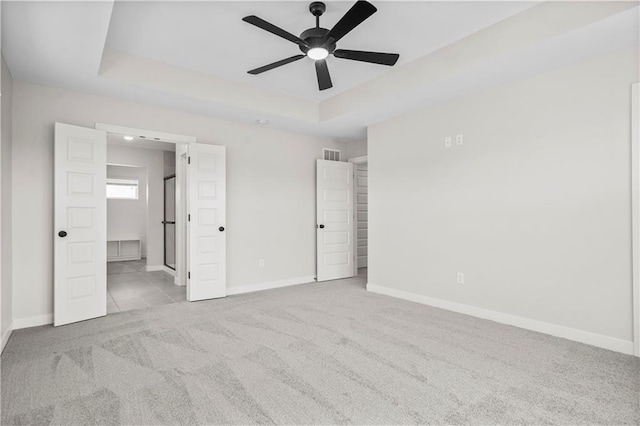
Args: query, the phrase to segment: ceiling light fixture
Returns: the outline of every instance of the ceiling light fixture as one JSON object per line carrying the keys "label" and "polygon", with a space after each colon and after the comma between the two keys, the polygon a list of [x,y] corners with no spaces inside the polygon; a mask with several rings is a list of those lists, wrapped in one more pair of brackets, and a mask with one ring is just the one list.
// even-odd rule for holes
{"label": "ceiling light fixture", "polygon": [[132,136],[124,136],[124,140],[129,141],[133,141],[134,137]]}
{"label": "ceiling light fixture", "polygon": [[259,125],[264,125],[268,124],[269,120],[265,119],[258,119],[257,122]]}
{"label": "ceiling light fixture", "polygon": [[321,60],[325,59],[328,55],[329,54],[328,50],[323,47],[315,47],[308,50],[307,55],[310,58],[314,60]]}

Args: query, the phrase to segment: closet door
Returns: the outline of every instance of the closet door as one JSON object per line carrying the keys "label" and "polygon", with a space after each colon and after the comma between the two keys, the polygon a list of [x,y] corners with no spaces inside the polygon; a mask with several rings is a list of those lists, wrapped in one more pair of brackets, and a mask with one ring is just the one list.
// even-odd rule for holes
{"label": "closet door", "polygon": [[189,145],[188,170],[188,204],[189,208],[188,231],[188,277],[187,300],[192,301],[224,297],[226,296],[226,165],[226,149],[222,146],[194,143]]}
{"label": "closet door", "polygon": [[317,222],[316,226],[317,238],[317,281],[323,281],[350,277],[354,275],[354,233],[353,220],[354,216],[353,197],[353,163],[322,160],[317,159],[317,199],[316,203],[317,211]]}

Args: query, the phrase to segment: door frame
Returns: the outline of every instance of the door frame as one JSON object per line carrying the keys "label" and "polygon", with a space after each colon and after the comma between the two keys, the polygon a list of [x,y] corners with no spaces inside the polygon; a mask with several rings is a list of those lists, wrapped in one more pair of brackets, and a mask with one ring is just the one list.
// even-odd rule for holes
{"label": "door frame", "polygon": [[[176,144],[176,176],[180,176],[186,183],[186,175],[182,165],[179,165],[180,156],[187,152],[188,146],[193,143],[197,143],[196,137],[144,129],[121,126],[103,123],[95,123],[95,129],[105,131],[109,134],[130,135],[153,141],[166,142]],[[180,207],[176,213],[176,266],[184,265],[175,271],[174,283],[180,286],[184,286],[188,285],[186,269],[187,264],[186,260],[187,234],[182,230],[186,225],[187,220]],[[186,194],[181,193],[184,191],[176,191],[176,206],[181,206],[187,202]],[[177,231],[180,226],[180,232]]]}
{"label": "door frame", "polygon": [[632,270],[633,292],[633,314],[634,344],[634,355],[640,358],[640,81],[631,85],[631,151],[632,157],[631,161],[632,215]]}
{"label": "door frame", "polygon": [[176,215],[176,264],[177,268],[175,277],[174,284],[181,286],[186,286],[188,278],[187,251],[187,219],[188,213],[187,196],[188,192],[187,179],[187,145],[181,144],[176,147],[176,175],[178,176],[180,183],[177,187],[176,196],[176,204],[177,208]]}
{"label": "door frame", "polygon": [[[358,223],[357,218],[357,205],[356,182],[356,169],[354,166],[353,187],[353,197],[354,213],[353,224],[354,246],[354,257],[353,261],[354,267],[354,276],[358,276],[357,247],[357,227]],[[348,159],[347,161],[354,164],[354,165],[368,163],[368,154],[363,156],[353,157]],[[367,250],[369,245],[367,241]]]}
{"label": "door frame", "polygon": [[189,144],[197,142],[196,138],[192,136],[182,135],[156,131],[145,129],[133,128],[121,126],[102,123],[95,123],[95,130],[103,130],[107,132],[122,135],[130,135],[139,137],[139,138],[164,142]]}

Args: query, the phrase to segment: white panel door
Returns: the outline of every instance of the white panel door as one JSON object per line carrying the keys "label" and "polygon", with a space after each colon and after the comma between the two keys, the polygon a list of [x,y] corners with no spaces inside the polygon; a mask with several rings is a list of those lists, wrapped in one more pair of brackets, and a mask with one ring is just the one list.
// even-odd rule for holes
{"label": "white panel door", "polygon": [[357,220],[357,234],[356,238],[357,242],[357,268],[363,268],[368,266],[368,168],[366,164],[357,164],[355,172],[356,212]]}
{"label": "white panel door", "polygon": [[55,123],[54,233],[54,325],[58,326],[106,315],[107,296],[106,277],[106,131]]}
{"label": "white panel door", "polygon": [[192,301],[224,297],[226,296],[226,147],[204,144],[189,144],[188,182],[188,206],[189,211],[188,234],[188,269],[187,300]]}
{"label": "white panel door", "polygon": [[322,281],[350,277],[354,275],[354,255],[353,220],[354,216],[353,197],[353,163],[317,160],[317,222],[316,226],[317,234],[317,280]]}

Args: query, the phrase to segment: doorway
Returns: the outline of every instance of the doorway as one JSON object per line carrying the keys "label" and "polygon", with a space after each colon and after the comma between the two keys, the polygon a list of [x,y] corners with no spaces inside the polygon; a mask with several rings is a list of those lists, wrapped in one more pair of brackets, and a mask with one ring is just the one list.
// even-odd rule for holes
{"label": "doorway", "polygon": [[[162,193],[164,174],[127,154],[112,154],[107,162],[107,135],[121,138],[118,143],[124,145],[136,139],[154,146],[165,143],[171,143],[182,160],[173,165],[176,178],[176,206],[185,205],[176,209],[176,275],[183,278],[186,285],[186,301],[194,301],[226,297],[226,148],[222,146],[196,143],[195,137],[97,123],[94,129],[55,122],[54,171],[54,313],[54,327],[107,315],[108,302],[107,285],[107,175],[107,165],[147,167],[147,189],[150,194],[157,183]],[[148,196],[146,243],[137,235],[121,235],[111,240],[110,249],[119,256],[136,256],[122,261],[140,262],[138,265],[128,264],[132,269],[144,267],[144,271],[130,271],[132,275],[114,280],[125,282],[147,273],[158,276],[163,272],[174,274],[164,263],[164,244],[162,228],[164,198]],[[133,192],[133,179],[120,183]],[[122,293],[139,294],[135,289],[123,289]],[[138,282],[139,287],[151,283]],[[140,190],[139,179],[136,190]]]}
{"label": "doorway", "polygon": [[176,247],[175,230],[176,182],[179,178],[175,175],[175,160],[178,144],[159,141],[151,141],[133,136],[107,133],[107,314],[170,304],[187,300],[185,282],[176,281]]}
{"label": "doorway", "polygon": [[356,245],[354,267],[354,275],[364,278],[368,278],[368,267],[369,263],[368,254],[368,156],[364,155],[357,157],[349,158],[347,161],[353,164],[354,173],[353,184],[353,202],[355,211],[354,220],[354,230]]}
{"label": "doorway", "polygon": [[368,265],[368,162],[354,164],[354,188],[356,216],[355,224],[356,226],[356,259],[357,275],[360,277],[367,277]]}

